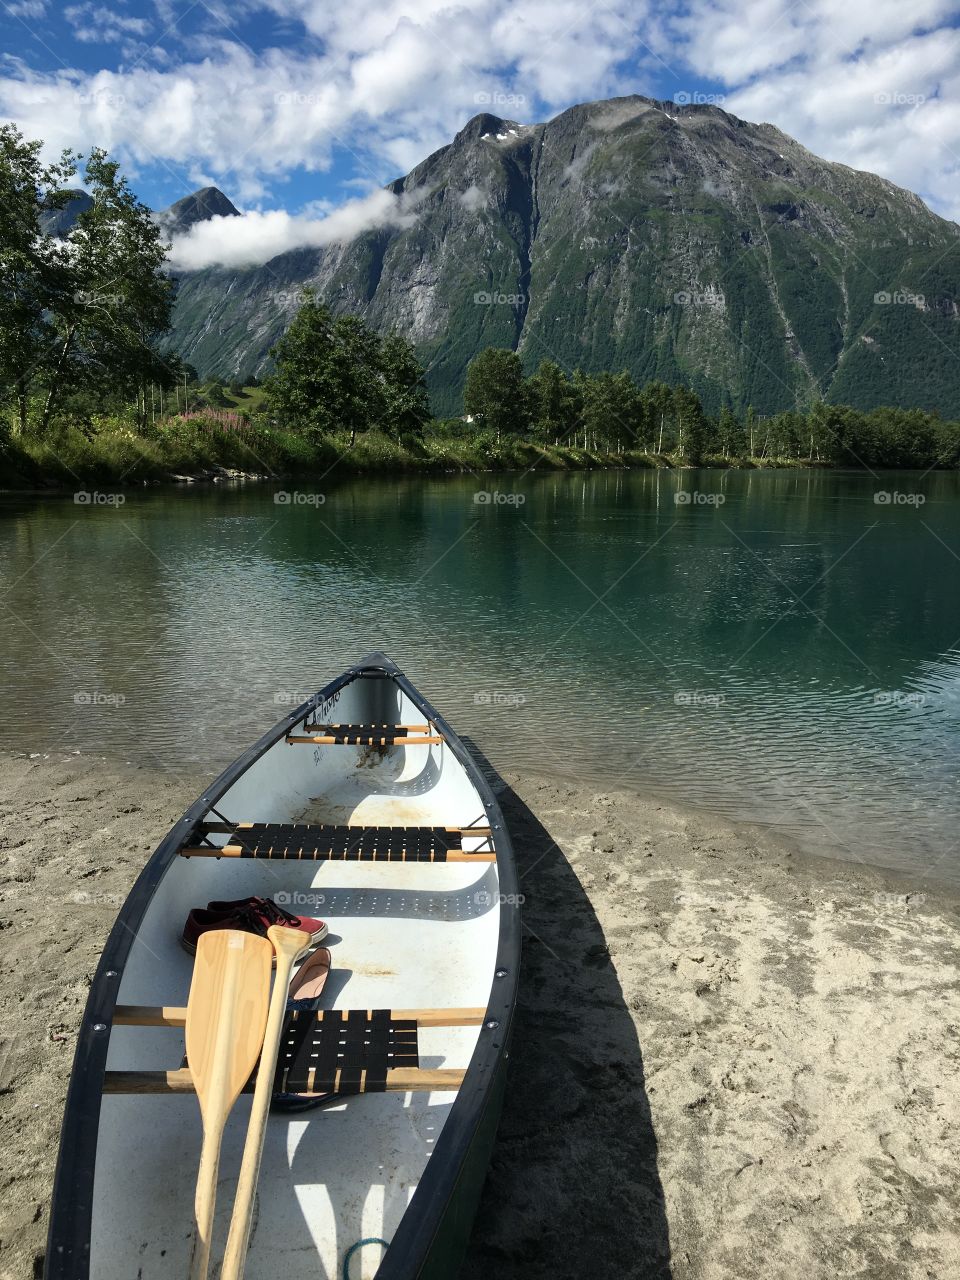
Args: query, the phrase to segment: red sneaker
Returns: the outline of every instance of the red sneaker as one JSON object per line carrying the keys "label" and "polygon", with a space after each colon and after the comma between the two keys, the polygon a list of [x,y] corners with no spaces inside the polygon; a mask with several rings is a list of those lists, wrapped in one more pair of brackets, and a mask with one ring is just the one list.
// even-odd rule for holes
{"label": "red sneaker", "polygon": [[210,902],[207,909],[195,908],[189,913],[181,935],[181,944],[191,954],[195,953],[198,938],[201,934],[214,929],[231,928],[266,936],[268,928],[274,924],[300,929],[309,936],[311,944],[318,942],[324,938],[328,931],[326,923],[321,920],[293,915],[269,899],[256,897],[230,902]]}
{"label": "red sneaker", "polygon": [[235,901],[210,901],[206,909],[211,912],[228,914],[249,909],[262,920],[265,929],[275,924],[299,929],[310,935],[311,943],[315,944],[321,941],[327,934],[328,928],[325,922],[319,919],[292,914],[269,898],[253,897]]}

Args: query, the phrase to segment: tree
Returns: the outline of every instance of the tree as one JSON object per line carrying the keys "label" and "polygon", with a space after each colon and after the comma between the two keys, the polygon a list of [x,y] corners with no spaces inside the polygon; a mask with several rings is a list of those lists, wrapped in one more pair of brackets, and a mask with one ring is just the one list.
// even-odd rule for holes
{"label": "tree", "polygon": [[746,439],[743,427],[734,415],[729,407],[725,405],[721,409],[717,425],[718,444],[723,453],[724,458],[744,456],[746,450]]}
{"label": "tree", "polygon": [[172,387],[179,369],[159,356],[155,340],[169,328],[174,288],[164,268],[168,246],[149,209],[137,200],[114,162],[108,160],[104,151],[95,148],[86,162],[85,176],[93,201],[78,217],[62,248],[63,266],[71,289],[59,291],[51,312],[57,340],[41,371],[46,392],[38,428],[44,434],[68,390],[114,388],[138,396],[140,424],[146,420],[147,389],[152,383]]}
{"label": "tree", "polygon": [[358,316],[343,315],[334,322],[332,355],[334,380],[337,390],[337,413],[340,427],[350,429],[350,446],[355,445],[357,433],[368,429],[383,418],[383,401],[380,374],[381,339]]}
{"label": "tree", "polygon": [[467,371],[464,393],[464,405],[466,412],[481,422],[483,426],[495,432],[498,444],[504,434],[523,434],[529,420],[523,371],[519,356],[511,350],[487,347],[471,361]]}
{"label": "tree", "polygon": [[582,378],[582,420],[586,441],[592,441],[593,447],[606,447],[621,451],[625,440],[637,440],[644,423],[643,408],[638,391],[629,373],[623,372],[618,374],[602,373]]}
{"label": "tree", "polygon": [[263,383],[271,410],[284,425],[297,427],[314,436],[333,429],[336,421],[336,403],[338,392],[334,354],[334,322],[330,311],[308,291],[290,326],[270,352],[275,366]]}
{"label": "tree", "polygon": [[279,420],[316,438],[339,429],[349,429],[351,447],[360,433],[378,425],[398,433],[419,431],[431,415],[422,366],[417,362],[412,345],[396,333],[382,339],[356,315],[336,317],[308,291],[292,324],[273,349],[274,370],[264,382],[270,408]]}
{"label": "tree", "polygon": [[541,439],[557,443],[576,428],[578,417],[578,407],[577,398],[569,381],[560,366],[548,359],[543,359],[533,376],[527,382],[527,395],[532,428]]}
{"label": "tree", "polygon": [[15,399],[19,432],[27,430],[29,396],[56,336],[51,317],[61,296],[70,296],[61,243],[42,233],[41,212],[62,208],[70,197],[61,187],[76,171],[71,155],[65,151],[58,164],[44,165],[40,159],[42,142],[28,142],[12,124],[0,125],[0,388]]}
{"label": "tree", "polygon": [[390,332],[383,340],[380,352],[380,368],[383,404],[382,408],[383,426],[396,432],[399,442],[405,434],[419,434],[431,416],[429,396],[424,377],[424,369],[417,359],[412,344],[399,334]]}
{"label": "tree", "polygon": [[640,393],[647,430],[649,432],[652,451],[658,454],[671,451],[676,441],[673,411],[673,388],[660,381],[646,383]]}
{"label": "tree", "polygon": [[702,463],[706,444],[706,425],[700,400],[696,393],[686,387],[675,387],[671,397],[671,406],[677,426],[677,447],[681,457],[692,466],[698,466]]}

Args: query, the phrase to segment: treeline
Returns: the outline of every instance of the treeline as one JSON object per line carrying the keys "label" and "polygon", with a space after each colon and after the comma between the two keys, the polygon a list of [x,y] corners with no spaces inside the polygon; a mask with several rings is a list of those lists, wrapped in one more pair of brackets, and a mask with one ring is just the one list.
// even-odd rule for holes
{"label": "treeline", "polygon": [[588,374],[576,369],[569,377],[554,361],[543,360],[533,375],[525,376],[520,356],[511,350],[488,348],[477,355],[468,368],[463,402],[471,428],[488,430],[497,441],[514,436],[546,443],[578,444],[582,449],[619,454],[635,452],[664,457],[689,465],[735,460],[820,463],[838,466],[908,468],[960,466],[960,424],[919,409],[878,408],[869,412],[818,402],[805,411],[793,410],[760,417],[750,407],[741,417],[725,406],[716,417],[706,413],[697,394],[688,388],[653,381],[639,387],[628,372]]}
{"label": "treeline", "polygon": [[[462,419],[432,419],[424,371],[412,345],[400,334],[379,334],[356,315],[335,315],[308,291],[288,331],[272,351],[271,373],[256,388],[198,380],[193,370],[161,347],[170,326],[176,285],[166,269],[167,248],[160,228],[103,151],[93,150],[83,165],[83,180],[92,200],[61,235],[51,233],[81,159],[65,152],[55,164],[43,162],[41,143],[27,141],[13,125],[0,125],[0,444],[8,472],[41,477],[55,465],[71,473],[94,459],[106,472],[132,476],[225,459],[238,466],[246,454],[304,470],[349,452],[361,467],[363,457],[396,458],[404,465],[509,466],[512,459],[542,456],[546,465],[636,464],[795,463],[880,467],[960,467],[960,425],[921,410],[878,409],[868,412],[822,403],[769,416],[726,408],[711,416],[691,389],[655,381],[639,386],[628,372],[567,372],[548,359],[530,372],[515,351],[488,347],[469,364]],[[259,434],[253,442],[210,440],[211,429],[241,428]]]}

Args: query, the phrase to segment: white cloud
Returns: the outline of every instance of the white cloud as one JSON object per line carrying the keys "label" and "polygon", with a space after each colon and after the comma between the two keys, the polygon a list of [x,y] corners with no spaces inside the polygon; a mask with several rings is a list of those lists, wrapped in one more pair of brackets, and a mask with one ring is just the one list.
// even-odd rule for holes
{"label": "white cloud", "polygon": [[348,241],[363,231],[385,226],[408,227],[416,221],[417,196],[397,197],[381,189],[361,199],[348,201],[323,217],[293,216],[283,211],[247,212],[238,217],[217,217],[195,224],[188,233],[174,239],[169,261],[175,270],[190,271],[213,265],[236,267],[264,263],[284,252],[305,247],[315,248]]}
{"label": "white cloud", "polygon": [[[0,112],[13,117],[29,135],[43,137],[54,151],[65,145],[84,150],[94,142],[111,148],[126,165],[170,164],[205,171],[231,190],[249,189],[297,167],[322,172],[337,145],[353,149],[371,181],[379,185],[403,172],[446,141],[478,110],[478,95],[495,91],[507,101],[522,103],[525,119],[537,119],[578,98],[601,96],[617,88],[619,63],[638,48],[646,0],[610,0],[599,14],[575,0],[461,0],[453,9],[447,0],[357,0],[343,7],[298,0],[237,1],[240,15],[258,8],[301,22],[318,37],[255,53],[219,29],[217,39],[192,46],[205,54],[180,65],[133,64],[129,70],[88,75],[75,69],[36,74],[24,68],[9,69],[0,80]],[[110,12],[90,4],[74,6],[85,13]],[[521,110],[511,105],[499,113],[516,117]],[[106,94],[114,100],[113,111],[102,100]]]}
{"label": "white cloud", "polygon": [[152,25],[145,19],[128,16],[94,3],[84,3],[65,8],[64,15],[73,29],[75,38],[81,42],[98,43],[125,42],[131,37],[147,35]]}
{"label": "white cloud", "polygon": [[477,185],[473,184],[458,195],[460,205],[469,211],[476,211],[485,206],[489,199],[489,194],[482,188]]}
{"label": "white cloud", "polygon": [[4,8],[8,16],[23,19],[39,19],[45,15],[47,7],[47,0],[17,0],[17,2],[5,3]]}

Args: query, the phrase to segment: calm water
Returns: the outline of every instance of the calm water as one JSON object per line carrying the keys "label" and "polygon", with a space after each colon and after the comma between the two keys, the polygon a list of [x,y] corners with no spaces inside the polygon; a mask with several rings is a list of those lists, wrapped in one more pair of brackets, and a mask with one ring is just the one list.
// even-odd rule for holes
{"label": "calm water", "polygon": [[[1,611],[0,746],[41,751],[64,747],[101,751],[168,769],[187,759],[212,773],[298,701],[367,651],[382,647],[500,769],[524,768],[627,786],[740,819],[775,824],[809,849],[896,866],[960,883],[957,812],[960,728],[960,477],[936,474],[646,472],[482,478],[502,500],[476,503],[476,478],[366,480],[326,486],[323,502],[274,503],[272,488],[129,493],[123,506],[75,505],[69,498],[0,500]],[[698,495],[678,505],[677,490]]]}

